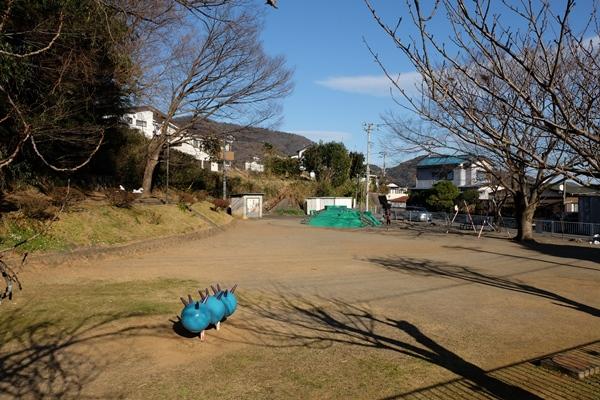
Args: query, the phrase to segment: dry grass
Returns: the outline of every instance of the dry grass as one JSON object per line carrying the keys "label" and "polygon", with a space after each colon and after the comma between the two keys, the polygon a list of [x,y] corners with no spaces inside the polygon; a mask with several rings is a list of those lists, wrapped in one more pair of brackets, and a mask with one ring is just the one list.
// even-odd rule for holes
{"label": "dry grass", "polygon": [[[148,206],[136,205],[127,209],[92,203],[85,204],[78,211],[62,213],[60,217],[45,234],[37,237],[35,241],[26,244],[22,249],[29,251],[39,251],[60,250],[85,246],[109,245],[165,236],[187,233],[209,228],[206,218],[218,225],[224,225],[231,221],[231,217],[225,213],[212,211],[210,203],[196,203],[193,208],[200,216],[182,209],[176,205],[166,205]],[[0,240],[4,246],[8,246],[33,235],[44,227],[39,222],[25,218],[18,212],[4,217],[0,226]]]}
{"label": "dry grass", "polygon": [[[384,349],[373,348],[358,340],[349,342],[346,335],[333,332],[323,332],[329,328],[312,321],[314,326],[300,326],[299,322],[303,317],[289,307],[273,305],[274,298],[262,292],[243,291],[240,298],[241,310],[229,321],[225,323],[225,332],[209,336],[206,346],[215,346],[214,341],[224,340],[227,345],[224,352],[212,356],[207,360],[205,355],[198,353],[196,362],[182,364],[173,369],[148,377],[141,389],[113,394],[136,399],[160,399],[167,398],[192,399],[200,397],[205,393],[219,393],[219,397],[225,399],[243,398],[248,399],[285,399],[302,397],[307,399],[376,398],[395,394],[399,390],[409,390],[423,367],[423,361]],[[335,306],[322,302],[309,304],[320,312],[336,312]],[[256,311],[256,307],[274,312],[270,317]],[[296,305],[306,305],[302,299],[289,299]]]}
{"label": "dry grass", "polygon": [[28,327],[47,325],[61,330],[70,329],[77,326],[91,324],[108,316],[117,319],[174,313],[179,312],[180,306],[177,300],[182,293],[197,288],[197,281],[166,278],[152,280],[119,282],[97,281],[81,282],[77,284],[62,284],[26,286],[10,305],[5,306],[4,313],[0,318],[0,324],[4,327],[0,342],[7,343],[16,338],[12,337],[15,332],[20,332]]}

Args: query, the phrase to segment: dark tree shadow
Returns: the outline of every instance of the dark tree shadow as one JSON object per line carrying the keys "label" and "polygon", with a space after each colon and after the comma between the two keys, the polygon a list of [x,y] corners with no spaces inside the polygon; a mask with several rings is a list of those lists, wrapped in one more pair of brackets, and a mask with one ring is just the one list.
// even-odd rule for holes
{"label": "dark tree shadow", "polygon": [[530,250],[543,254],[561,258],[567,258],[588,261],[600,263],[600,246],[590,247],[562,244],[556,244],[533,242],[520,243],[521,246]]}
{"label": "dark tree shadow", "polygon": [[[117,337],[122,337],[153,334],[158,326],[139,325],[116,329],[108,329],[110,324],[118,320],[135,316],[131,314],[99,315],[84,319],[76,324],[71,324],[67,321],[48,319],[42,322],[30,324],[17,322],[22,315],[22,309],[4,310],[0,318],[0,327],[4,328],[0,335],[0,397],[41,399],[68,398],[78,399],[85,398],[82,392],[86,385],[96,379],[108,365],[110,357],[91,357],[75,350],[73,346],[81,344],[94,344]],[[105,360],[101,364],[98,359]]]}
{"label": "dark tree shadow", "polygon": [[463,266],[459,266],[436,261],[399,257],[401,258],[377,258],[367,259],[372,263],[381,266],[389,270],[425,276],[436,276],[454,279],[488,286],[504,290],[508,290],[551,300],[555,304],[588,314],[595,317],[600,317],[600,310],[596,308],[576,301],[547,290],[535,287],[531,285],[504,277],[487,275],[469,267]]}
{"label": "dark tree shadow", "polygon": [[[552,247],[552,249],[542,253],[556,257],[561,257],[592,261],[600,263],[600,250],[576,246],[567,246],[543,244],[533,242],[531,243],[524,243],[522,246],[530,249]],[[586,267],[570,263],[564,263],[557,261],[547,260],[519,255],[502,253],[481,249],[477,247],[453,246],[442,246],[445,248],[456,250],[460,250],[497,255],[526,260],[550,264],[558,266],[563,266],[596,271],[600,272],[600,265],[599,268]],[[581,255],[577,256],[578,251],[582,251]],[[564,254],[561,252],[565,250]]]}
{"label": "dark tree shadow", "polygon": [[[183,325],[179,316],[175,316],[174,318],[169,319],[169,321],[172,325],[172,331],[177,335],[184,338],[199,338],[199,333],[193,333],[187,330]],[[207,331],[216,329],[216,327],[211,324],[206,329]],[[226,322],[228,318],[224,318],[221,322],[222,323]]]}
{"label": "dark tree shadow", "polygon": [[326,348],[336,344],[388,350],[409,356],[441,367],[469,381],[473,391],[486,393],[497,398],[506,399],[539,399],[540,397],[522,388],[488,375],[484,370],[441,345],[410,322],[376,316],[365,308],[339,300],[319,299],[318,304],[300,296],[296,296],[281,294],[277,301],[244,304],[245,308],[260,318],[234,323],[238,328],[248,333],[245,337],[253,337],[255,341],[246,339],[244,343],[273,347],[295,347]]}

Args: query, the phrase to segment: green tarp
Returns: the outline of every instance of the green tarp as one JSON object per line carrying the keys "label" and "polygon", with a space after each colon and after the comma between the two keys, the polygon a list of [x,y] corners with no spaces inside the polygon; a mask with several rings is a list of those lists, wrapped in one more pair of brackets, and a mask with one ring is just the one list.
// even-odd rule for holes
{"label": "green tarp", "polygon": [[363,212],[352,209],[349,209],[345,206],[326,206],[324,210],[319,211],[311,216],[308,221],[308,225],[320,227],[349,228],[359,228],[367,226],[378,226],[382,223],[370,213],[372,212]]}

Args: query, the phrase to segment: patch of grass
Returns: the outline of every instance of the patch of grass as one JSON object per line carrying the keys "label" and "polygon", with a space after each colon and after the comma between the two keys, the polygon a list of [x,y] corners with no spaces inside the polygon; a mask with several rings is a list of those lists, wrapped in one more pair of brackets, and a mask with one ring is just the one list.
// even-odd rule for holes
{"label": "patch of grass", "polygon": [[[168,398],[177,392],[177,398],[186,399],[194,399],[206,393],[218,393],[223,398],[265,399],[282,399],[297,398],[300,392],[305,399],[350,399],[379,398],[403,392],[410,389],[409,376],[417,363],[422,366],[425,362],[414,359],[410,360],[381,352],[369,352],[353,346],[336,344],[324,349],[305,347],[248,347],[232,352],[228,352],[204,364],[204,368],[190,365],[184,366],[177,370],[157,376],[139,392],[126,394],[127,398],[152,399]],[[202,384],[198,384],[198,377],[202,378]],[[222,385],[225,378],[227,385]]]}
{"label": "patch of grass", "polygon": [[208,202],[200,202],[192,205],[191,208],[193,211],[197,212],[202,215],[209,220],[216,224],[220,225],[224,225],[232,221],[232,217],[223,211],[215,212],[217,211],[212,210],[213,205]]}
{"label": "patch of grass", "polygon": [[[109,245],[165,236],[181,234],[208,228],[209,224],[202,218],[186,209],[183,213],[181,205],[171,205],[145,206],[137,205],[130,208],[120,208],[103,205],[88,206],[76,212],[68,212],[61,214],[59,220],[55,221],[47,232],[22,246],[18,251],[44,251],[63,250],[76,247],[96,245]],[[20,216],[5,216],[0,224],[0,246],[9,247],[40,232],[43,226],[41,222]],[[209,202],[202,202],[194,205],[192,209],[219,226],[231,222],[231,217],[225,213],[211,211]]]}
{"label": "patch of grass", "polygon": [[25,292],[20,293],[16,301],[18,312],[9,319],[4,319],[7,314],[0,315],[0,325],[5,333],[4,337],[0,336],[5,341],[10,341],[10,332],[19,332],[29,326],[49,325],[62,330],[67,330],[83,324],[89,324],[108,318],[116,320],[126,318],[144,316],[174,314],[180,313],[181,305],[178,299],[185,293],[194,293],[198,286],[197,281],[164,278],[147,281],[109,282],[103,281],[92,281],[79,284],[68,284],[47,286],[27,287]]}
{"label": "patch of grass", "polygon": [[[12,219],[14,218],[2,218],[0,233],[0,245],[4,248],[12,247],[16,244],[33,237],[44,230],[44,223],[26,218]],[[46,232],[28,241],[19,247],[18,250],[24,252],[40,251],[61,250],[66,249],[69,245],[63,240],[53,236]]]}
{"label": "patch of grass", "polygon": [[294,208],[281,208],[283,209],[278,209],[275,211],[276,215],[285,216],[304,216],[304,211],[300,209]]}
{"label": "patch of grass", "polygon": [[179,202],[178,204],[177,202],[177,206],[180,211],[184,213],[188,213],[190,211],[189,206],[185,203],[183,202]]}

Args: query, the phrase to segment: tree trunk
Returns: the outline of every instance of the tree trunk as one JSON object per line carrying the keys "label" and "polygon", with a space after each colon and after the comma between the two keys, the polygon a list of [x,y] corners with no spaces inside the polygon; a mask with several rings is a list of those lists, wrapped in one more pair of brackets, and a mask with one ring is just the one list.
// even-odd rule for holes
{"label": "tree trunk", "polygon": [[515,209],[515,214],[517,226],[517,235],[514,239],[517,241],[533,241],[533,219],[535,211],[537,207],[537,202],[528,202],[523,192],[517,192],[514,197]]}
{"label": "tree trunk", "polygon": [[148,146],[145,169],[143,178],[142,185],[143,190],[142,197],[149,197],[151,194],[153,179],[154,172],[159,162],[159,158],[162,152],[162,141],[159,136],[157,136],[151,140]]}

